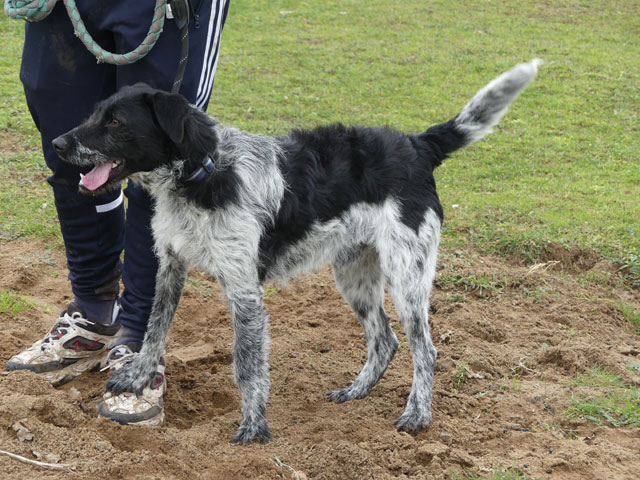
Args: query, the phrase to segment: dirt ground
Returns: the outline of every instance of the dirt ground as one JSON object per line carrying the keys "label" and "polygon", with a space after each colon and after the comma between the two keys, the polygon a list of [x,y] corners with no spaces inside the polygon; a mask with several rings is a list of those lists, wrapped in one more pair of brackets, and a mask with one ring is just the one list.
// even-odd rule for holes
{"label": "dirt ground", "polygon": [[[192,273],[170,334],[167,349],[166,425],[156,428],[124,427],[96,416],[96,404],[102,395],[106,374],[95,371],[56,389],[33,374],[21,372],[0,375],[0,449],[44,462],[71,464],[72,472],[46,470],[0,455],[0,470],[4,479],[47,478],[109,479],[130,478],[224,479],[449,478],[469,474],[484,476],[495,466],[512,467],[534,478],[569,479],[636,479],[640,470],[640,429],[599,425],[581,418],[569,419],[566,413],[572,396],[602,394],[607,388],[573,386],[576,376],[599,366],[622,377],[629,385],[639,385],[640,375],[628,366],[640,362],[640,337],[629,328],[611,300],[622,300],[640,309],[640,292],[616,287],[609,274],[615,268],[584,256],[550,251],[550,263],[534,268],[514,265],[470,252],[442,251],[438,281],[433,293],[430,323],[438,354],[431,429],[414,436],[396,431],[392,422],[401,414],[413,379],[410,352],[390,302],[386,307],[402,345],[385,376],[367,398],[339,405],[325,401],[325,392],[352,382],[367,356],[361,328],[335,288],[329,270],[296,280],[280,290],[269,289],[266,303],[271,319],[271,394],[267,413],[274,440],[265,445],[240,446],[228,443],[240,419],[240,396],[233,382],[231,362],[232,327],[226,305],[214,282],[199,274]],[[44,334],[69,298],[63,254],[39,242],[20,239],[0,246],[0,288],[16,291],[35,302],[37,307],[15,315],[0,314],[0,365]],[[13,427],[20,422],[34,437],[21,440]],[[455,378],[461,362],[468,364],[468,379]],[[486,280],[484,288],[463,279],[472,275]]]}

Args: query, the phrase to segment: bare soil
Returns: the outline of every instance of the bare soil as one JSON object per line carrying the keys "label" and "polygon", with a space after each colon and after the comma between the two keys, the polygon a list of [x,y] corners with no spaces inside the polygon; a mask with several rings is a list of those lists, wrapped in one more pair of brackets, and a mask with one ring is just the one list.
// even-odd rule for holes
{"label": "bare soil", "polygon": [[[231,361],[232,328],[226,304],[214,282],[199,273],[192,273],[170,334],[167,349],[166,425],[154,428],[122,426],[96,416],[96,405],[102,395],[106,373],[92,372],[56,389],[30,372],[0,374],[0,449],[43,462],[71,464],[74,473],[48,470],[0,456],[2,479],[49,478],[108,479],[133,478],[209,478],[222,479],[449,478],[469,474],[484,476],[495,466],[512,467],[534,478],[571,479],[636,479],[640,470],[640,428],[620,428],[566,415],[572,395],[602,395],[607,388],[573,386],[576,376],[599,366],[618,375],[631,386],[640,384],[640,375],[628,366],[640,362],[640,336],[628,326],[612,302],[623,301],[640,309],[640,293],[614,285],[610,266],[561,253],[541,267],[527,268],[470,252],[444,251],[441,255],[439,277],[432,299],[431,328],[438,352],[432,428],[415,436],[396,431],[392,422],[401,414],[413,380],[410,353],[391,303],[386,306],[402,345],[384,378],[366,399],[339,405],[325,401],[325,392],[352,382],[367,356],[361,328],[334,286],[329,270],[296,280],[280,290],[270,289],[266,303],[271,319],[271,395],[267,413],[274,439],[266,445],[239,446],[228,443],[240,419],[240,397],[233,381]],[[0,314],[0,365],[49,330],[63,306],[70,300],[63,254],[38,241],[20,239],[0,245],[0,289],[10,289],[35,302],[37,307],[15,314]],[[22,440],[13,427],[20,422],[34,437]],[[468,379],[455,378],[461,362],[468,364]],[[484,288],[464,279],[473,275],[486,280]]]}

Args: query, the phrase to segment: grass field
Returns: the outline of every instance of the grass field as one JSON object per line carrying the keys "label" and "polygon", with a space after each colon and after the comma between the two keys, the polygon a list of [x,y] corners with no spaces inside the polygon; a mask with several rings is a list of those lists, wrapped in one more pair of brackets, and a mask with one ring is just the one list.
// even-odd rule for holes
{"label": "grass field", "polygon": [[[233,0],[224,36],[210,112],[221,121],[256,133],[277,134],[291,128],[335,121],[371,125],[385,125],[416,132],[454,116],[479,87],[513,64],[539,56],[547,60],[537,80],[518,100],[492,136],[448,160],[436,175],[447,218],[443,244],[458,248],[466,246],[532,263],[540,259],[550,244],[593,252],[617,264],[630,283],[640,284],[640,31],[637,20],[640,10],[639,1],[473,2],[429,1],[310,2]],[[39,152],[39,138],[27,111],[19,79],[23,23],[1,18],[2,51],[0,61],[0,172],[4,179],[0,200],[0,241],[25,235],[51,238],[60,243],[50,191],[44,180],[48,172]]]}

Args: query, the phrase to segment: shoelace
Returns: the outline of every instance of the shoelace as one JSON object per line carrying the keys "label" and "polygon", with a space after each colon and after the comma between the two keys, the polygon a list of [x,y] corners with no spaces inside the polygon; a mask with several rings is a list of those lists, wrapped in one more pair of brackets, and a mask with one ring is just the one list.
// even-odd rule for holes
{"label": "shoelace", "polygon": [[60,340],[60,338],[68,333],[69,329],[77,325],[93,325],[95,323],[83,317],[79,312],[74,312],[71,316],[65,311],[62,316],[58,318],[51,330],[45,336],[42,341],[41,347],[42,351],[46,351],[47,349],[52,348],[53,343]]}
{"label": "shoelace", "polygon": [[[107,365],[99,371],[101,372],[115,368],[120,365],[126,363],[135,357],[137,354],[132,351],[129,347],[125,345],[121,345],[110,351],[107,358]],[[116,359],[116,355],[119,355]]]}

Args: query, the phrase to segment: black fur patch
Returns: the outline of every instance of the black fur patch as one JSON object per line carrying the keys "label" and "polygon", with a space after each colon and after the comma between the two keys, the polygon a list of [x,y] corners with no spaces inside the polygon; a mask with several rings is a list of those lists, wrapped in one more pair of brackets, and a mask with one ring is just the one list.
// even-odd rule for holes
{"label": "black fur patch", "polygon": [[401,203],[402,222],[417,232],[424,219],[426,210],[431,208],[442,221],[443,211],[437,195],[433,171],[455,144],[464,145],[463,136],[456,143],[456,134],[450,134],[442,147],[436,141],[437,136],[453,128],[453,124],[448,124],[439,131],[410,136],[395,130],[382,128],[347,127],[340,123],[309,130],[294,130],[286,137],[280,139],[284,153],[280,168],[288,185],[275,225],[265,232],[260,245],[262,270],[262,278],[284,248],[301,240],[317,221],[323,222],[338,217],[357,203],[381,204],[392,195]]}

